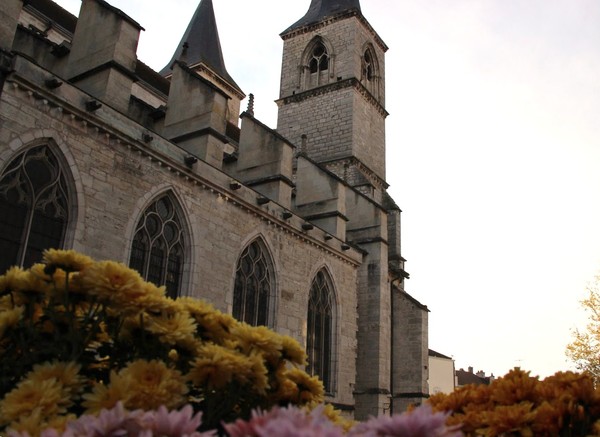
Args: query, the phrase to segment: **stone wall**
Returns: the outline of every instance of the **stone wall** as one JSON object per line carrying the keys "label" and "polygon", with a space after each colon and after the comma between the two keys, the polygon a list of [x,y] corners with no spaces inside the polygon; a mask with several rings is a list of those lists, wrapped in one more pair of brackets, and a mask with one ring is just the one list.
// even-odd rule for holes
{"label": "stone wall", "polygon": [[[353,156],[362,162],[381,179],[385,180],[385,117],[383,84],[379,99],[375,98],[361,83],[362,54],[374,37],[357,17],[331,22],[325,27],[284,39],[282,71],[277,130],[296,145],[302,144],[302,136],[306,134],[306,151],[309,157],[320,163]],[[309,88],[305,76],[310,74],[303,64],[306,48],[317,34],[331,51],[327,82],[316,88]],[[377,80],[384,84],[384,50],[378,45],[371,45],[377,54],[381,77]]]}
{"label": "stone wall", "polygon": [[262,238],[273,259],[277,294],[274,326],[277,331],[291,335],[304,344],[306,333],[306,314],[311,281],[319,269],[327,267],[335,287],[337,306],[337,392],[332,401],[353,406],[352,386],[355,382],[357,269],[361,261],[361,254],[354,249],[341,251],[342,240],[324,240],[325,232],[319,229],[303,230],[301,217],[281,218],[282,207],[275,203],[257,205],[258,193],[247,187],[230,189],[231,177],[199,160],[192,170],[184,164],[185,151],[159,137],[145,143],[141,138],[145,129],[111,108],[103,106],[94,112],[85,111],[86,94],[66,83],[52,91],[42,86],[49,73],[21,58],[16,56],[15,71],[8,76],[0,99],[0,173],[12,158],[32,144],[49,143],[60,153],[72,176],[75,212],[66,246],[84,252],[97,259],[113,259],[127,263],[134,228],[141,213],[160,194],[171,191],[180,204],[189,234],[189,252],[185,268],[183,294],[206,299],[225,312],[232,312],[233,285],[237,260],[244,247],[255,238]]}
{"label": "stone wall", "polygon": [[[331,49],[330,53],[329,84],[348,78],[362,78],[362,64],[360,60],[367,45],[373,41],[374,35],[361,19],[357,17],[350,17],[330,22],[322,26],[295,34],[291,37],[284,37],[280,97],[281,98],[306,90],[306,81],[301,80],[305,73],[303,66],[303,57],[306,48],[313,38],[317,35],[323,39],[326,46]],[[385,65],[384,54],[387,48],[375,43],[373,46],[379,67],[380,82],[382,87],[385,82]],[[384,93],[382,88],[380,104],[384,104]]]}
{"label": "stone wall", "polygon": [[392,290],[393,318],[393,409],[398,412],[403,411],[410,405],[421,404],[428,395],[428,309],[402,290],[393,286]]}

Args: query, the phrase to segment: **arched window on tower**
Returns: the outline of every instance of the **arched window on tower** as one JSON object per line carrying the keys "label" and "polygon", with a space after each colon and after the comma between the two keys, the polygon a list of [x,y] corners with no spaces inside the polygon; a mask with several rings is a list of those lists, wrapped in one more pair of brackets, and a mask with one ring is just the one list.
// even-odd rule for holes
{"label": "arched window on tower", "polygon": [[13,265],[28,266],[40,261],[44,250],[51,248],[62,248],[69,218],[70,203],[65,174],[57,157],[47,144],[28,149],[10,162],[0,176],[0,274]]}
{"label": "arched window on tower", "polygon": [[306,58],[305,67],[307,72],[306,83],[307,88],[311,88],[329,83],[330,63],[330,54],[325,44],[321,39],[318,38],[310,44],[306,53]]}
{"label": "arched window on tower", "polygon": [[309,299],[307,321],[307,351],[308,359],[307,372],[312,375],[318,375],[323,382],[326,394],[334,391],[333,353],[334,341],[334,296],[330,278],[325,270],[320,270],[312,281]]}
{"label": "arched window on tower", "polygon": [[158,285],[165,285],[169,296],[175,298],[180,294],[181,282],[184,263],[185,243],[184,232],[180,215],[174,199],[171,194],[165,194],[154,202],[145,210],[136,227],[133,239],[129,264],[131,268],[138,270],[144,279]]}
{"label": "arched window on tower", "polygon": [[379,86],[379,68],[376,56],[373,48],[369,45],[364,52],[362,60],[362,76],[361,80],[364,85],[374,97],[378,99],[380,95]]}
{"label": "arched window on tower", "polygon": [[236,319],[254,326],[264,325],[269,327],[273,324],[271,312],[272,312],[274,291],[273,264],[263,243],[259,240],[255,240],[244,249],[238,261],[236,271],[233,302],[233,315]]}

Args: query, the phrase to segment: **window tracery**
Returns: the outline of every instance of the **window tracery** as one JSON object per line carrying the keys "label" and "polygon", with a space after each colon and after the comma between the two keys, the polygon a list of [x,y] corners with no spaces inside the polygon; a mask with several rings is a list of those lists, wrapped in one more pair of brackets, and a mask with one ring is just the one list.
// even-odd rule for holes
{"label": "window tracery", "polygon": [[322,37],[315,37],[306,47],[303,55],[302,70],[301,68],[303,78],[301,87],[308,89],[327,84],[332,76],[333,66],[331,49]]}
{"label": "window tracery", "polygon": [[234,290],[233,309],[233,317],[254,326],[264,325],[269,326],[270,320],[271,302],[274,288],[272,263],[264,246],[257,240],[248,245],[241,254],[237,265]]}
{"label": "window tracery", "polygon": [[321,43],[317,43],[313,49],[311,58],[309,62],[309,69],[311,74],[323,72],[328,70],[329,66],[329,57],[326,47]]}
{"label": "window tracery", "polygon": [[333,342],[334,332],[333,328],[334,322],[334,305],[333,290],[328,276],[324,270],[320,270],[316,275],[311,285],[309,300],[307,322],[307,353],[308,359],[307,372],[312,375],[318,375],[323,382],[326,393],[333,393]]}
{"label": "window tracery", "polygon": [[65,173],[62,168],[57,157],[48,146],[44,144],[25,151],[11,161],[0,177],[0,248],[0,271],[4,272],[10,265],[29,266],[41,260],[42,254],[46,248],[62,248],[69,216],[70,202]]}
{"label": "window tracery", "polygon": [[364,55],[363,71],[363,75],[366,79],[369,82],[374,80],[374,68],[372,56],[370,50],[367,50]]}
{"label": "window tracery", "polygon": [[380,89],[379,70],[378,60],[372,47],[368,45],[363,54],[362,59],[362,76],[361,80],[363,84],[375,98],[379,99],[381,93]]}
{"label": "window tracery", "polygon": [[158,285],[165,285],[169,296],[175,298],[179,295],[184,262],[184,252],[185,242],[182,222],[173,199],[167,194],[158,199],[145,210],[137,225],[133,238],[129,265],[140,272],[144,279]]}

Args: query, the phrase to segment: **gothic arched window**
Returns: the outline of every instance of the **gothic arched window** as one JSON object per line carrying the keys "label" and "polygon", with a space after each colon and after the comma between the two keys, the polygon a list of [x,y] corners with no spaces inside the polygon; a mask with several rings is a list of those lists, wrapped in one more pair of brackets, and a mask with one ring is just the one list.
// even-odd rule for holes
{"label": "gothic arched window", "polygon": [[312,375],[318,375],[323,382],[326,393],[332,393],[334,384],[333,371],[334,304],[334,299],[333,290],[330,279],[325,271],[322,270],[318,272],[311,285],[308,308],[307,325],[307,351],[308,359],[307,372]]}
{"label": "gothic arched window", "polygon": [[329,83],[329,77],[332,70],[331,59],[331,54],[325,42],[321,37],[317,37],[307,46],[303,55],[303,70],[305,75],[304,80],[304,87],[311,88]]}
{"label": "gothic arched window", "polygon": [[373,81],[374,79],[374,74],[375,76],[374,69],[373,58],[370,50],[367,50],[364,55],[363,61],[363,75],[365,79],[369,82]]}
{"label": "gothic arched window", "polygon": [[379,65],[373,48],[369,45],[364,51],[362,59],[362,76],[361,80],[363,84],[370,92],[374,97],[379,98],[380,94],[379,85]]}
{"label": "gothic arched window", "polygon": [[329,57],[326,47],[321,43],[317,43],[314,47],[312,51],[311,58],[309,61],[309,69],[311,73],[319,73],[328,70],[329,66]]}
{"label": "gothic arched window", "polygon": [[62,247],[69,217],[70,201],[64,172],[56,156],[47,145],[41,145],[23,152],[11,161],[0,177],[0,272],[2,273],[12,265],[29,266],[41,260],[42,253],[45,249]]}
{"label": "gothic arched window", "polygon": [[158,285],[165,285],[169,296],[174,298],[178,296],[180,291],[184,260],[184,233],[181,219],[171,195],[167,194],[161,197],[153,203],[145,210],[136,227],[133,239],[129,265],[140,272],[144,279]]}
{"label": "gothic arched window", "polygon": [[236,271],[233,302],[233,317],[254,326],[264,325],[268,326],[272,321],[270,316],[274,286],[272,263],[264,245],[257,239],[244,249],[238,261]]}

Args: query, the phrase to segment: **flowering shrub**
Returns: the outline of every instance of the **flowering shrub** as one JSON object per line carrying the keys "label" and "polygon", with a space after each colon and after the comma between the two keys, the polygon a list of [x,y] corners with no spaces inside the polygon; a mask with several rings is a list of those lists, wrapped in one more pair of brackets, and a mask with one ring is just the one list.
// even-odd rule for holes
{"label": "flowering shrub", "polygon": [[252,417],[249,421],[239,420],[224,427],[230,437],[268,437],[275,436],[298,437],[341,437],[345,435],[349,437],[458,437],[463,435],[460,431],[456,431],[457,427],[449,427],[444,423],[448,414],[440,413],[434,413],[429,405],[424,405],[409,412],[392,416],[381,416],[357,425],[345,431],[340,424],[333,424],[324,406],[320,406],[310,412],[296,407],[281,408],[276,407],[267,413],[253,412]]}
{"label": "flowering shrub", "polygon": [[[282,408],[276,406],[266,413],[258,410],[253,411],[250,420],[239,420],[223,426],[228,437],[270,437],[275,436],[298,437],[372,437],[458,437],[463,434],[444,424],[447,415],[442,413],[433,413],[431,407],[427,405],[417,408],[411,412],[391,417],[385,416],[371,419],[367,422],[351,429],[347,435],[342,424],[331,421],[331,406],[321,405],[313,409],[290,406]],[[40,432],[40,437],[107,437],[118,436],[127,437],[150,436],[171,437],[214,437],[218,434],[213,430],[198,432],[201,422],[202,413],[194,414],[190,404],[180,410],[168,411],[164,406],[155,411],[127,411],[119,401],[116,406],[109,410],[103,410],[97,415],[84,415],[75,420],[68,422],[64,431],[48,428]],[[8,437],[30,437],[26,432],[9,431]]]}
{"label": "flowering shrub", "polygon": [[123,405],[111,413],[118,416],[126,410],[157,410],[160,415],[188,404],[194,412],[202,412],[202,429],[220,428],[221,422],[250,417],[253,408],[266,409],[276,405],[304,405],[321,402],[323,397],[322,383],[299,368],[305,361],[304,351],[296,341],[265,328],[249,326],[201,301],[185,298],[174,300],[165,296],[165,289],[144,281],[138,273],[119,263],[108,261],[97,262],[74,251],[49,250],[44,253],[44,262],[25,270],[13,266],[0,279],[0,431],[5,428],[37,435],[44,428],[65,429],[67,422],[85,414],[94,414]]}
{"label": "flowering shrub", "polygon": [[[140,436],[187,437],[216,437],[215,431],[197,432],[200,425],[202,413],[193,414],[192,406],[188,405],[180,410],[168,411],[164,406],[155,411],[145,411],[141,410],[129,411],[124,409],[122,403],[118,402],[112,409],[100,411],[98,415],[84,415],[67,423],[64,432],[50,427],[41,432],[40,437],[94,437],[119,436],[136,437]],[[8,437],[29,437],[28,432],[9,431]]]}
{"label": "flowering shrub", "polygon": [[323,399],[323,384],[299,368],[305,363],[305,352],[295,340],[262,327],[251,327],[201,301],[188,298],[173,300],[165,296],[165,289],[143,281],[137,272],[111,260],[98,262],[72,251],[45,251],[44,262],[27,270],[13,267],[0,277],[0,433],[6,430],[11,437],[75,437],[132,436],[205,437],[227,432],[232,437],[259,437],[279,435],[306,437],[412,437],[499,436],[575,436],[600,435],[600,395],[589,375],[562,371],[542,381],[517,368],[488,386],[464,386],[447,395],[433,395],[428,404],[401,415],[376,417],[358,425],[344,419],[330,406],[319,405]]}
{"label": "flowering shrub", "polygon": [[471,385],[460,387],[450,394],[437,394],[430,397],[429,402],[435,411],[445,411],[452,412],[446,423],[460,425],[466,436],[577,436],[600,435],[600,392],[595,389],[591,375],[568,372],[559,372],[543,380],[530,376],[529,372],[515,369],[503,377],[495,380],[489,385]]}
{"label": "flowering shrub", "polygon": [[447,437],[459,437],[464,435],[459,429],[461,425],[447,426],[446,421],[449,413],[434,412],[429,404],[425,404],[411,411],[391,416],[381,416],[377,418],[373,418],[364,423],[359,424],[350,430],[349,437]]}

